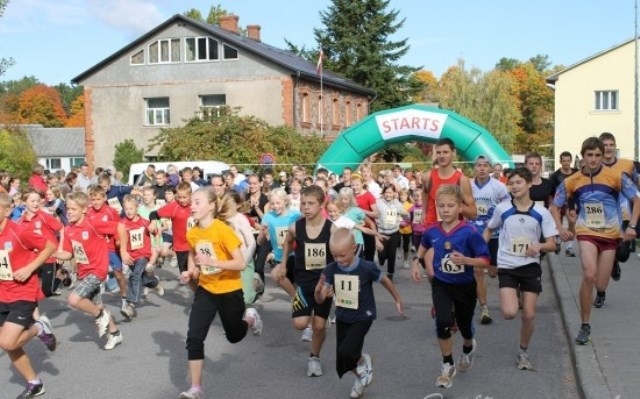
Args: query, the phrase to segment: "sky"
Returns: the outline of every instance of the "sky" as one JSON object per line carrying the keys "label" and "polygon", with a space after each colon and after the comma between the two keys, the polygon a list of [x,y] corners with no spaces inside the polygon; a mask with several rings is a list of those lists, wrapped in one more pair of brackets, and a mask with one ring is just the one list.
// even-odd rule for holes
{"label": "sky", "polygon": [[[391,40],[408,39],[409,51],[398,63],[432,71],[438,77],[462,58],[468,68],[476,67],[484,71],[491,71],[500,58],[507,57],[525,61],[538,54],[547,54],[552,64],[568,66],[632,38],[634,34],[634,0],[440,0],[390,0],[388,10],[398,10],[403,25]],[[319,13],[328,9],[332,2],[328,0],[190,0],[10,0],[4,14],[0,19],[0,58],[14,58],[15,64],[0,79],[0,81],[20,79],[25,76],[33,76],[47,85],[69,84],[72,79],[175,14],[194,8],[199,9],[206,18],[210,7],[219,4],[228,11],[239,16],[239,25],[260,24],[262,41],[277,47],[286,48],[285,39],[300,46],[316,48],[312,29],[322,28]]]}

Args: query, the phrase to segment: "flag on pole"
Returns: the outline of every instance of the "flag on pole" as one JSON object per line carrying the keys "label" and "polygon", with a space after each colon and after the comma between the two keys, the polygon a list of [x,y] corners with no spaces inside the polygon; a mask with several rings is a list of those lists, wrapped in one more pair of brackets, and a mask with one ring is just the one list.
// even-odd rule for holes
{"label": "flag on pole", "polygon": [[324,54],[322,48],[320,48],[318,62],[317,61],[316,72],[319,75],[323,74],[322,73],[323,64]]}

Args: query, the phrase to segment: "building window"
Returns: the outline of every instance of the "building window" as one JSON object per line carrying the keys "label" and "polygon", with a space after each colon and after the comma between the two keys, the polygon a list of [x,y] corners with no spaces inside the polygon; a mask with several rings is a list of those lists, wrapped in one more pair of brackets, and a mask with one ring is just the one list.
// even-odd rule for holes
{"label": "building window", "polygon": [[199,114],[201,119],[206,119],[210,116],[217,115],[215,116],[220,116],[220,108],[226,105],[226,95],[222,94],[218,94],[216,95],[204,95],[200,96],[200,112]]}
{"label": "building window", "polygon": [[226,44],[223,44],[223,56],[225,60],[233,59],[237,59],[238,57],[238,50]]}
{"label": "building window", "polygon": [[180,39],[162,39],[149,44],[149,64],[180,62]]}
{"label": "building window", "polygon": [[130,61],[131,65],[140,65],[144,64],[145,61],[144,56],[144,49],[142,49],[131,55]]}
{"label": "building window", "polygon": [[302,103],[301,101],[302,108],[301,112],[302,120],[303,123],[310,123],[311,121],[311,110],[310,97],[308,93],[304,93],[302,96]]}
{"label": "building window", "polygon": [[595,111],[618,111],[618,91],[595,91]]}
{"label": "building window", "polygon": [[198,37],[194,38],[185,38],[185,48],[186,54],[184,59],[188,62],[219,60],[219,46],[218,41],[210,37]]}
{"label": "building window", "polygon": [[53,170],[57,170],[61,169],[61,159],[59,158],[46,158],[46,169]]}
{"label": "building window", "polygon": [[362,105],[361,103],[357,103],[356,108],[356,121],[357,121],[361,120],[363,116],[362,109]]}
{"label": "building window", "polygon": [[75,158],[71,158],[70,161],[70,165],[72,168],[75,167],[79,167],[86,161],[85,157],[77,157]]}
{"label": "building window", "polygon": [[145,124],[150,126],[161,125],[170,125],[170,103],[168,97],[163,97],[161,98],[151,98],[145,99],[146,105],[146,117]]}
{"label": "building window", "polygon": [[346,102],[345,111],[345,127],[346,127],[350,126],[353,122],[352,108],[352,104],[350,100]]}
{"label": "building window", "polygon": [[340,114],[339,99],[335,98],[334,98],[332,102],[332,121],[333,126],[340,128]]}

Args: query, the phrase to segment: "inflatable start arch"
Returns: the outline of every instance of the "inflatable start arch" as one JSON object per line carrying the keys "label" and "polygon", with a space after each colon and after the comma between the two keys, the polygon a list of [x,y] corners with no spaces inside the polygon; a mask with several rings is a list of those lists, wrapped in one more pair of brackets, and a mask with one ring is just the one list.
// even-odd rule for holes
{"label": "inflatable start arch", "polygon": [[340,134],[323,155],[318,162],[318,168],[323,167],[338,175],[342,173],[343,167],[356,167],[365,159],[376,152],[391,144],[413,141],[419,141],[434,143],[441,138],[448,138],[454,141],[458,153],[466,160],[473,161],[477,156],[482,155],[489,157],[492,161],[501,163],[513,167],[513,160],[487,130],[471,121],[451,111],[422,105],[410,105],[403,107],[382,111],[370,115]]}

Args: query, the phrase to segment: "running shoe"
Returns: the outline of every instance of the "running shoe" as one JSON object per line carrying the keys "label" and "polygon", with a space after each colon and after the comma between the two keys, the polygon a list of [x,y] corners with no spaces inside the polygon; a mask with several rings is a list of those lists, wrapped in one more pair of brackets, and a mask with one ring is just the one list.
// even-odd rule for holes
{"label": "running shoe", "polygon": [[36,384],[29,383],[26,388],[25,391],[16,399],[28,399],[37,397],[43,395],[45,392],[44,386],[42,382],[40,382]]}
{"label": "running shoe", "polygon": [[72,273],[65,267],[64,267],[60,269],[60,275],[61,285],[65,287],[69,287],[71,285],[72,281]]}
{"label": "running shoe", "polygon": [[301,338],[301,341],[306,342],[311,342],[313,337],[313,331],[311,327],[306,327],[303,331]]}
{"label": "running shoe", "polygon": [[251,328],[252,332],[254,336],[260,336],[262,332],[263,327],[263,323],[259,314],[255,308],[248,308],[245,312],[245,317],[249,317],[254,319],[254,322],[252,327]]}
{"label": "running shoe", "polygon": [[102,310],[102,316],[99,316],[101,317],[95,319],[95,322],[97,326],[98,330],[99,337],[103,337],[107,332],[111,315],[110,314],[107,310]]}
{"label": "running shoe", "polygon": [[364,387],[362,384],[361,380],[357,375],[355,378],[354,384],[352,387],[349,397],[353,399],[361,398],[363,395],[364,391]]}
{"label": "running shoe", "polygon": [[192,387],[187,391],[183,392],[179,395],[179,399],[200,399],[204,398],[204,395],[202,389],[193,387]]}
{"label": "running shoe", "polygon": [[126,303],[128,304],[123,304],[121,308],[120,313],[125,317],[126,321],[131,321],[135,315],[135,311],[133,307],[130,304]]}
{"label": "running shoe", "polygon": [[177,256],[176,258],[175,256],[170,258],[170,267],[175,268],[178,266]]}
{"label": "running shoe", "polygon": [[109,336],[107,343],[105,345],[104,349],[106,350],[110,350],[114,349],[117,345],[121,344],[123,341],[122,333],[119,330],[117,334],[110,333]]}
{"label": "running shoe", "polygon": [[372,361],[371,356],[363,352],[362,357],[365,363],[356,367],[356,373],[360,380],[362,386],[365,387],[371,384],[373,377]]}
{"label": "running shoe", "polygon": [[164,296],[165,292],[162,282],[158,279],[159,280],[157,286],[155,287],[155,291],[158,296]]}
{"label": "running shoe", "polygon": [[480,318],[481,324],[485,324],[483,325],[489,324],[492,322],[492,318],[488,309],[486,305],[485,306],[481,306],[481,316]]}
{"label": "running shoe", "polygon": [[520,370],[533,370],[533,366],[531,362],[527,353],[521,351],[518,353],[517,360],[517,368]]}
{"label": "running shoe", "polygon": [[141,295],[142,298],[144,299],[148,299],[150,294],[150,289],[147,287],[143,287],[143,291]]}
{"label": "running shoe", "polygon": [[621,277],[621,270],[619,262],[617,261],[618,260],[614,261],[613,267],[611,273],[611,278],[615,281],[619,281]]}
{"label": "running shoe", "polygon": [[474,355],[476,348],[476,340],[474,339],[473,338],[472,349],[468,354],[463,353],[460,358],[458,365],[458,369],[463,372],[468,370],[472,367]]}
{"label": "running shoe", "polygon": [[51,325],[49,320],[46,316],[42,315],[36,322],[41,326],[42,330],[38,337],[48,350],[54,352],[57,346],[57,340],[55,336],[52,331]]}
{"label": "running shoe", "polygon": [[586,325],[582,325],[578,334],[575,339],[575,342],[580,345],[585,345],[590,342],[590,334],[591,330],[590,326]]}
{"label": "running shoe", "polygon": [[437,377],[436,382],[436,387],[446,388],[450,388],[453,384],[453,379],[456,374],[456,368],[454,364],[444,363],[443,362],[441,370],[441,374]]}
{"label": "running shoe", "polygon": [[606,294],[604,293],[601,294],[597,293],[595,298],[594,301],[593,306],[596,308],[602,308],[605,306]]}
{"label": "running shoe", "polygon": [[310,356],[308,359],[307,375],[308,377],[321,376],[323,375],[322,367],[319,358],[315,356]]}

